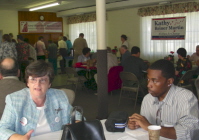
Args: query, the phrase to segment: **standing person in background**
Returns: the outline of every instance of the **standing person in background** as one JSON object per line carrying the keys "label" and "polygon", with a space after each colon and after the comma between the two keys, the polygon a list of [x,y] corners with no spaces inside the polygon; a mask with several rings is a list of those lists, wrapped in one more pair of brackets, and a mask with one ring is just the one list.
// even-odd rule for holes
{"label": "standing person in background", "polygon": [[47,49],[48,53],[48,60],[51,64],[52,63],[55,75],[57,75],[57,53],[58,49],[56,44],[53,42],[51,41],[53,40],[49,40],[48,42],[49,44]]}
{"label": "standing person in background", "polygon": [[82,53],[83,48],[88,48],[87,42],[85,38],[84,40],[84,35],[85,34],[81,33],[79,34],[79,38],[75,39],[74,44],[73,42],[74,54],[74,59],[73,63],[76,63],[79,55],[83,54]]}
{"label": "standing person in background", "polygon": [[128,49],[129,45],[127,41],[127,36],[125,35],[121,35],[121,39],[122,43],[121,46],[124,45],[125,45]]}
{"label": "standing person in background", "polygon": [[13,38],[13,34],[11,33],[9,33],[10,38],[11,36],[11,40],[13,43],[17,43],[17,41]]}
{"label": "standing person in background", "polygon": [[37,39],[39,40],[34,44],[34,48],[36,49],[37,55],[37,60],[41,59],[45,60],[46,59],[45,54],[46,46],[45,48],[44,40],[43,36],[41,36]]}
{"label": "standing person in background", "polygon": [[15,46],[16,44],[11,41],[11,38],[8,34],[4,34],[2,38],[2,42],[3,41],[0,45],[0,60],[7,57],[12,57],[16,59],[17,59],[17,55],[16,46]]}
{"label": "standing person in background", "polygon": [[59,36],[58,47],[59,53],[62,57],[62,59],[60,61],[61,72],[58,74],[65,74],[66,72],[65,73],[66,62],[65,58],[67,55],[67,45],[65,41],[63,40],[63,36]]}
{"label": "standing person in background", "polygon": [[[68,38],[64,36],[63,38],[67,45],[67,55],[70,56],[71,54],[72,44],[70,40],[68,40]],[[72,60],[65,60],[67,61],[66,63],[70,68],[72,65]]]}
{"label": "standing person in background", "polygon": [[19,65],[19,68],[21,72],[20,80],[22,80],[21,78],[23,77],[25,81],[25,70],[26,68],[29,64],[29,53],[30,55],[29,50],[29,45],[23,41],[24,39],[22,35],[17,35],[17,39],[18,43],[17,42],[16,48],[18,56],[17,60]]}
{"label": "standing person in background", "polygon": [[29,46],[29,63],[33,62],[31,61],[36,61],[37,60],[37,56],[35,48],[31,45],[29,43],[29,39],[28,38],[24,38],[24,42],[26,42]]}

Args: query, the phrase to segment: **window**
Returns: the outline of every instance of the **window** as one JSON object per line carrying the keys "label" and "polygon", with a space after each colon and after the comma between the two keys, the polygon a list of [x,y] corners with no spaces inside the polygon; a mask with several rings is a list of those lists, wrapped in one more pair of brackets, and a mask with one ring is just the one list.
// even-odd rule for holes
{"label": "window", "polygon": [[[187,51],[187,55],[190,55],[196,51],[196,46],[199,45],[199,25],[198,27],[199,21],[199,12],[191,12],[189,13],[172,14],[157,16],[152,16],[142,17],[141,20],[141,44],[142,48],[141,52],[142,58],[147,60],[151,62],[153,62],[159,59],[163,59],[166,56],[170,54],[170,51],[174,51],[175,59],[176,62],[178,58],[177,55],[177,49],[182,47],[186,49]],[[186,16],[186,35],[185,40],[151,40],[151,19],[154,18],[158,18],[175,17],[179,17],[181,16]]]}
{"label": "window", "polygon": [[92,53],[92,51],[96,52],[97,50],[97,38],[96,25],[96,21],[94,22],[89,22],[79,23],[73,24],[69,24],[69,35],[72,43],[75,39],[79,37],[79,33],[84,33],[84,37],[87,41],[88,46],[91,50]]}

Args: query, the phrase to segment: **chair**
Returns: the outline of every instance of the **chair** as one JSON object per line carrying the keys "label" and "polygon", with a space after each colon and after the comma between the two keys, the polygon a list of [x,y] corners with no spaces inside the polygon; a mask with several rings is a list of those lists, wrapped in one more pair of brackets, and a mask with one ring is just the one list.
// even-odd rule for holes
{"label": "chair", "polygon": [[65,92],[68,98],[70,104],[72,105],[75,99],[75,92],[73,90],[62,88],[63,89],[59,89]]}
{"label": "chair", "polygon": [[177,86],[185,88],[190,90],[193,91],[193,81],[194,83],[193,79],[194,81],[193,76],[195,74],[195,70],[190,70],[186,72],[180,79],[177,85]]}
{"label": "chair", "polygon": [[[135,109],[137,101],[138,93],[139,93],[139,89],[140,85],[138,80],[136,76],[132,73],[128,72],[121,72],[120,75],[120,77],[122,81],[122,85],[120,95],[119,101],[118,105],[120,105],[120,101],[122,96],[123,93],[124,95],[123,91],[126,92],[124,91],[129,91],[130,93],[130,95],[125,98],[127,98],[135,100],[135,102],[134,109]],[[131,97],[131,95],[134,96],[131,93],[131,92],[135,92],[135,98]],[[129,84],[132,83],[132,84],[130,87]]]}
{"label": "chair", "polygon": [[72,83],[72,85],[75,85],[75,92],[76,94],[77,87],[80,82],[84,88],[84,82],[88,80],[83,76],[79,76],[75,70],[75,69],[70,67],[66,67],[66,74],[68,77],[66,85],[68,82]]}
{"label": "chair", "polygon": [[120,72],[124,71],[123,70],[123,67],[121,66],[113,66],[115,67],[111,67],[108,74],[108,93],[113,91],[114,90],[120,89],[122,85],[122,80],[120,78]]}

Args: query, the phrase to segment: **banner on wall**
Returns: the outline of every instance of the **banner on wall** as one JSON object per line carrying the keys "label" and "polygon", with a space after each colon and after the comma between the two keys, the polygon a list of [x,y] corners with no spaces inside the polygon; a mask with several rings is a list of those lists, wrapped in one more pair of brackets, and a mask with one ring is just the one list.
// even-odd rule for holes
{"label": "banner on wall", "polygon": [[61,34],[62,30],[62,22],[55,22],[39,21],[20,21],[20,33],[58,33],[60,32]]}
{"label": "banner on wall", "polygon": [[183,40],[185,39],[186,27],[186,17],[174,17],[170,18],[160,18],[152,19],[151,35],[151,39],[154,40]]}

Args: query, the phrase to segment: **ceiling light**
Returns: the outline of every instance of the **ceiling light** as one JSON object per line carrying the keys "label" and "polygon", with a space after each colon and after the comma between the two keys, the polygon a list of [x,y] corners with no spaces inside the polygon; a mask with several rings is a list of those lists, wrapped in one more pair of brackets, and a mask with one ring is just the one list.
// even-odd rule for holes
{"label": "ceiling light", "polygon": [[56,6],[61,4],[58,2],[55,3],[49,4],[37,7],[29,9],[29,11],[33,11],[46,8]]}

